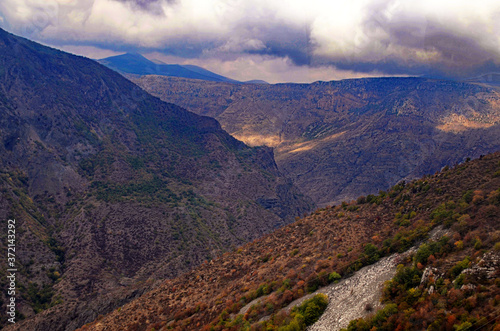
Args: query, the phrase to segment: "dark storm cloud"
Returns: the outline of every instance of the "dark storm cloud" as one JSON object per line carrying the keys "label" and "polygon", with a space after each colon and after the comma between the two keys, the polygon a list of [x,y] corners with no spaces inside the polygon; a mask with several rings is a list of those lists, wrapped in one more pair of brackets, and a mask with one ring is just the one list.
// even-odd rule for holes
{"label": "dark storm cloud", "polygon": [[147,11],[157,15],[161,15],[165,13],[163,12],[162,7],[162,3],[175,4],[177,0],[113,0],[115,1],[128,4],[133,8]]}
{"label": "dark storm cloud", "polygon": [[424,48],[432,48],[437,50],[443,55],[443,60],[448,62],[453,65],[476,65],[485,61],[491,60],[498,56],[496,53],[484,48],[477,41],[470,37],[457,35],[453,32],[445,29],[434,28],[429,29],[424,40]]}
{"label": "dark storm cloud", "polygon": [[500,2],[492,0],[473,2],[462,0],[409,0],[405,1],[385,0],[353,1],[292,0],[284,2],[276,0],[78,0],[47,0],[33,5],[29,2],[14,0],[1,0],[0,5],[0,25],[11,27],[13,32],[50,44],[96,47],[116,51],[157,52],[182,58],[203,59],[216,59],[225,63],[251,57],[254,64],[256,57],[281,59],[295,68],[320,68],[328,67],[357,72],[397,75],[449,75],[454,76],[481,75],[486,70],[497,70],[500,59]]}
{"label": "dark storm cloud", "polygon": [[312,51],[308,29],[307,27],[284,26],[282,25],[261,32],[259,36],[265,46],[266,47],[259,50],[248,50],[247,53],[254,54],[269,55],[279,57],[288,57],[297,65],[311,65]]}
{"label": "dark storm cloud", "polygon": [[435,70],[429,64],[413,63],[409,65],[408,62],[403,62],[399,59],[386,59],[376,62],[348,61],[344,61],[332,62],[338,69],[369,73],[375,71],[389,75],[408,75],[413,76],[428,75],[432,75]]}

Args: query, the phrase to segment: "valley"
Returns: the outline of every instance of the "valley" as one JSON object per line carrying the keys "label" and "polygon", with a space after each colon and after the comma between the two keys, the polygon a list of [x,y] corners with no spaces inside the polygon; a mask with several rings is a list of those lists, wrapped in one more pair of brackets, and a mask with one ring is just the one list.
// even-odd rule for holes
{"label": "valley", "polygon": [[[152,71],[150,61],[135,53],[107,59],[139,70],[127,78],[95,61],[38,44],[0,29],[0,223],[6,228],[9,219],[16,219],[17,243],[16,263],[17,323],[10,325],[5,314],[0,316],[0,326],[7,330],[146,330],[292,330],[342,328],[349,330],[396,329],[464,330],[474,325],[493,330],[498,327],[500,230],[498,220],[500,204],[500,96],[496,88],[484,84],[411,77],[364,78],[306,84],[241,84],[195,66],[175,67],[157,62],[154,67],[167,75],[171,69],[206,80],[140,75]],[[8,288],[7,269],[0,269],[1,286]],[[7,233],[1,233],[0,249],[7,251]],[[0,301],[4,307],[10,298],[2,291]]]}
{"label": "valley", "polygon": [[475,84],[420,78],[387,78],[357,79],[307,84],[232,84],[156,76],[144,76],[132,80],[147,91],[167,101],[181,105],[191,111],[217,119],[228,133],[250,145],[273,147],[278,168],[321,207],[355,199],[360,195],[374,194],[391,186],[402,180],[411,180],[437,171],[446,165],[462,162],[468,157],[474,158],[500,150],[500,95],[496,89]]}

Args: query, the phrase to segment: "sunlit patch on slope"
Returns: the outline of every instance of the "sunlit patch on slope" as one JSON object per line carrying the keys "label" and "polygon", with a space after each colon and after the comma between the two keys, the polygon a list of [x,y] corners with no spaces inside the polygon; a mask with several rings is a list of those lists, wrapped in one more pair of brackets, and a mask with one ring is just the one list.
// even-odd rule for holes
{"label": "sunlit patch on slope", "polygon": [[347,131],[344,131],[328,136],[322,139],[313,140],[300,143],[286,145],[278,147],[278,154],[277,158],[281,156],[281,158],[286,157],[286,155],[304,152],[311,150],[319,146],[320,144],[332,141],[344,135]]}
{"label": "sunlit patch on slope", "polygon": [[496,124],[500,122],[500,118],[497,116],[479,116],[475,118],[467,118],[466,116],[453,113],[442,119],[442,123],[435,128],[445,132],[450,132],[457,133],[472,129],[483,129],[491,127]]}
{"label": "sunlit patch on slope", "polygon": [[275,147],[279,145],[281,141],[279,135],[263,135],[255,133],[251,134],[241,133],[243,134],[233,133],[232,136],[237,139],[252,147],[256,146],[260,146]]}

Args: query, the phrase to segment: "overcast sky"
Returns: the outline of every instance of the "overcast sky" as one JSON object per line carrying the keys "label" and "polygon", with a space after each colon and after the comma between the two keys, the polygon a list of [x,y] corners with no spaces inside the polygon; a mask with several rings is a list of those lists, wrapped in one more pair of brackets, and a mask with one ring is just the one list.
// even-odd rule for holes
{"label": "overcast sky", "polygon": [[463,77],[500,72],[500,0],[345,0],[56,0],[0,0],[0,26],[15,34],[74,53],[94,58],[101,58],[130,51],[140,52],[151,59],[155,58],[167,63],[194,64],[237,80],[263,79],[272,82],[307,82],[358,77],[397,75],[425,75]]}

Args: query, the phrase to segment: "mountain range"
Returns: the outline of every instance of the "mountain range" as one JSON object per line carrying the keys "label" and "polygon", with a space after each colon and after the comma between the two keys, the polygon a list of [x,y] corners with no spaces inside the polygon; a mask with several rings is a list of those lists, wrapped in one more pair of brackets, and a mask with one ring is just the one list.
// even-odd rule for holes
{"label": "mountain range", "polygon": [[[261,236],[292,221],[312,208],[313,204],[279,171],[269,148],[251,148],[227,134],[214,119],[192,113],[150,95],[119,74],[91,60],[46,47],[0,30],[0,207],[1,224],[5,227],[8,219],[15,219],[17,232],[17,298],[18,322],[14,328],[21,330],[72,330],[138,295],[161,279],[173,277],[219,255],[226,250]],[[6,251],[7,237],[3,231],[0,249]],[[6,281],[6,268],[0,271],[3,286]],[[5,305],[8,295],[3,291],[0,298]],[[7,316],[2,313],[0,321],[5,326]]]}
{"label": "mountain range", "polygon": [[[152,61],[137,53],[126,53],[124,54],[105,58],[98,60],[98,62],[114,70],[126,75],[142,76],[147,75],[156,75],[174,77],[178,77],[208,81],[234,83],[241,83],[241,82],[216,74],[201,67],[193,65],[166,64],[160,61]],[[244,83],[267,84],[266,82],[259,80],[251,80]]]}
{"label": "mountain range", "polygon": [[[172,67],[129,53],[112,61],[139,73],[131,74],[116,68],[111,69],[95,61],[44,46],[0,30],[0,225],[7,229],[8,220],[16,219],[16,325],[9,325],[6,314],[0,314],[0,326],[7,330],[300,330],[345,329],[352,330],[394,329],[465,330],[472,328],[498,329],[500,250],[500,153],[500,130],[499,90],[483,82],[459,82],[422,78],[392,78],[358,79],[307,84],[242,84],[212,80],[222,77],[195,67],[172,68],[181,75],[202,75],[190,78],[149,75],[151,61],[166,75]],[[8,288],[7,270],[0,269],[0,286]],[[7,231],[0,234],[0,249],[7,252]],[[10,297],[3,290],[0,299],[4,312]]]}
{"label": "mountain range", "polygon": [[483,84],[410,77],[406,78],[383,78],[355,79],[307,84],[247,85],[219,83],[151,75],[133,79],[140,87],[166,101],[178,104],[196,113],[216,118],[228,133],[250,145],[273,147],[279,169],[319,205],[324,206],[354,199],[361,195],[374,194],[391,186],[402,180],[411,180],[439,170],[446,165],[462,162],[468,157],[474,158],[500,150],[500,95],[495,87]]}

